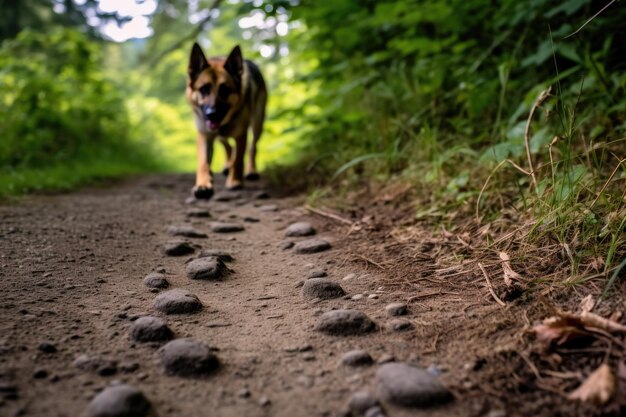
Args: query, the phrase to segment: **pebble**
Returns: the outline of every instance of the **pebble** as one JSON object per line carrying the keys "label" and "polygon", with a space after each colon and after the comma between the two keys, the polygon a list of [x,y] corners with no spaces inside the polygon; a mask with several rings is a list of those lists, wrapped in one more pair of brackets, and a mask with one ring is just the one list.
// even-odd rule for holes
{"label": "pebble", "polygon": [[144,395],[138,388],[124,384],[120,384],[105,388],[104,390],[95,396],[89,405],[88,412],[88,417],[142,417],[147,416],[151,408],[151,405]]}
{"label": "pebble", "polygon": [[130,336],[132,340],[139,342],[157,342],[169,340],[173,337],[173,333],[164,320],[153,316],[143,316],[134,321],[130,329]]}
{"label": "pebble", "polygon": [[219,257],[202,257],[189,262],[186,267],[186,273],[187,277],[193,280],[222,280],[228,271],[228,269]]}
{"label": "pebble", "polygon": [[268,397],[264,396],[260,398],[259,403],[262,407],[265,407],[271,405],[271,401]]}
{"label": "pebble", "polygon": [[84,354],[79,356],[74,360],[73,365],[77,368],[83,371],[96,373],[101,376],[107,376],[114,375],[117,371],[117,364],[114,360],[106,358],[95,356],[91,357]]}
{"label": "pebble", "polygon": [[379,402],[373,394],[369,391],[358,391],[353,393],[348,403],[348,408],[352,416],[363,416],[367,410],[371,408],[379,405]]}
{"label": "pebble", "polygon": [[307,274],[307,279],[316,278],[320,278],[327,277],[328,275],[326,271],[320,270],[314,270],[316,271],[312,271]]}
{"label": "pebble", "polygon": [[355,335],[367,333],[376,330],[376,324],[362,312],[355,310],[341,309],[326,312],[320,316],[320,320],[316,326],[316,330],[325,333],[332,335]]}
{"label": "pebble", "polygon": [[369,353],[365,350],[357,349],[345,353],[341,358],[341,364],[347,366],[354,367],[361,366],[365,366],[373,364],[373,360]]}
{"label": "pebble", "polygon": [[355,273],[351,273],[342,278],[343,281],[349,281],[355,278],[356,278],[357,275]]}
{"label": "pebble", "polygon": [[243,219],[244,222],[252,223],[256,223],[260,222],[260,219],[256,218],[257,217],[245,216]]}
{"label": "pebble", "polygon": [[386,353],[379,357],[379,358],[377,361],[378,364],[381,364],[391,362],[395,362],[396,360],[395,356],[394,356],[391,354]]}
{"label": "pebble", "polygon": [[47,377],[48,375],[48,371],[42,368],[38,368],[34,370],[33,374],[33,378],[38,379],[42,379]]}
{"label": "pebble", "polygon": [[330,280],[323,278],[312,278],[305,281],[302,289],[302,293],[305,298],[311,299],[318,298],[323,300],[335,298],[345,295],[345,292],[340,285]]}
{"label": "pebble", "polygon": [[173,314],[192,313],[201,310],[203,306],[197,296],[184,289],[174,289],[162,293],[154,298],[154,306],[156,310],[166,314]]}
{"label": "pebble", "polygon": [[215,201],[222,202],[227,202],[231,201],[236,200],[242,197],[241,193],[237,191],[224,190],[217,193],[213,196],[213,200]]}
{"label": "pebble", "polygon": [[169,241],[163,244],[162,249],[163,253],[168,256],[182,256],[190,254],[194,252],[194,248],[186,241]]}
{"label": "pebble", "polygon": [[194,208],[187,210],[186,215],[187,217],[200,218],[207,218],[211,217],[209,211],[204,209]]}
{"label": "pebble", "polygon": [[356,301],[358,301],[364,298],[364,295],[362,294],[356,294],[351,297],[351,300]]}
{"label": "pebble", "polygon": [[400,316],[407,315],[408,313],[408,308],[406,304],[397,302],[396,303],[392,303],[388,304],[385,308],[386,311],[389,316]]}
{"label": "pebble", "polygon": [[215,257],[220,259],[221,261],[226,262],[231,262],[234,260],[233,256],[229,253],[220,250],[214,249],[209,249],[205,250],[202,250],[199,256],[198,255],[199,258],[204,257]]}
{"label": "pebble", "polygon": [[269,199],[270,197],[270,196],[266,191],[262,191],[262,190],[253,194],[253,198],[256,199]]}
{"label": "pebble", "polygon": [[274,212],[278,211],[278,206],[273,204],[269,205],[263,205],[259,207],[259,211],[264,212]]}
{"label": "pebble", "polygon": [[278,244],[278,248],[282,250],[286,250],[290,249],[294,247],[295,243],[291,241],[282,241]]}
{"label": "pebble", "polygon": [[207,345],[190,338],[181,338],[169,342],[158,350],[157,354],[164,369],[166,374],[170,375],[187,377],[200,376],[206,375],[213,372],[219,367],[219,360]]}
{"label": "pebble", "polygon": [[381,407],[379,406],[375,406],[370,408],[364,413],[364,417],[386,417]]}
{"label": "pebble", "polygon": [[241,225],[233,223],[217,222],[212,222],[210,225],[211,230],[216,233],[231,233],[243,231],[244,227]]}
{"label": "pebble", "polygon": [[247,398],[251,396],[251,391],[250,393],[249,389],[244,388],[240,390],[239,390],[236,395],[241,398]]}
{"label": "pebble", "polygon": [[285,234],[288,237],[297,237],[310,236],[316,234],[315,230],[310,223],[306,222],[298,222],[294,223],[287,227]]}
{"label": "pebble", "polygon": [[370,299],[374,300],[379,298],[379,295],[377,294],[371,294],[367,297]]}
{"label": "pebble", "polygon": [[417,368],[404,363],[393,362],[381,365],[378,370],[376,376],[376,381],[379,394],[381,399],[390,403],[401,406],[414,407],[425,407],[447,403],[453,399],[452,395],[448,389],[441,385],[437,378],[433,376],[423,369]]}
{"label": "pebble", "polygon": [[330,243],[325,240],[317,238],[312,238],[299,242],[295,244],[294,249],[295,253],[302,254],[309,254],[321,252],[330,249],[331,246]]}
{"label": "pebble", "polygon": [[42,342],[38,345],[37,349],[45,353],[56,353],[57,349],[55,345],[49,342]]}
{"label": "pebble", "polygon": [[143,280],[144,285],[150,288],[166,288],[170,285],[164,274],[156,272],[152,272],[146,276]]}
{"label": "pebble", "polygon": [[207,234],[198,230],[191,226],[185,225],[180,226],[169,226],[167,229],[167,233],[173,236],[180,236],[192,238],[206,238]]}
{"label": "pebble", "polygon": [[401,319],[396,319],[388,321],[388,326],[391,330],[396,331],[406,331],[412,329],[414,327],[413,323],[407,320]]}

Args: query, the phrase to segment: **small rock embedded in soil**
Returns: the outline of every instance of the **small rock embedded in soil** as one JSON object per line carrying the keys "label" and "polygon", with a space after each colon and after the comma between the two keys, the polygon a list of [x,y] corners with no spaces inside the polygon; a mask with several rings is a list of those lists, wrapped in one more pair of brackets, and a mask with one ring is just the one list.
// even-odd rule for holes
{"label": "small rock embedded in soil", "polygon": [[216,233],[229,233],[240,232],[244,230],[243,226],[238,224],[232,223],[214,222],[210,224],[211,230]]}
{"label": "small rock embedded in soil", "polygon": [[367,366],[373,364],[373,359],[367,351],[358,349],[350,351],[344,354],[341,359],[341,364],[347,366],[355,367],[360,366]]}
{"label": "small rock embedded in soil", "polygon": [[385,308],[386,311],[389,316],[402,316],[408,314],[408,308],[406,304],[404,303],[389,303]]}
{"label": "small rock embedded in soil", "polygon": [[307,279],[316,278],[320,278],[327,277],[328,275],[326,271],[318,270],[314,270],[316,271],[312,271],[307,274]]}
{"label": "small rock embedded in soil", "polygon": [[233,191],[225,190],[217,193],[213,196],[213,200],[215,201],[222,202],[227,202],[231,201],[236,200],[242,197],[241,193],[237,191]]}
{"label": "small rock embedded in soil", "polygon": [[375,396],[369,391],[358,391],[353,393],[350,399],[348,404],[348,408],[352,416],[357,417],[363,416],[367,410],[371,408],[379,405],[379,403]]}
{"label": "small rock embedded in soil", "polygon": [[260,222],[260,219],[256,218],[257,217],[245,216],[243,219],[244,222],[252,223],[256,223]]}
{"label": "small rock embedded in soil", "polygon": [[379,406],[375,406],[370,408],[364,413],[364,417],[386,417],[381,407]]}
{"label": "small rock embedded in soil", "polygon": [[295,244],[294,249],[295,253],[302,254],[309,254],[321,252],[330,249],[331,246],[330,243],[322,239],[316,238],[312,238],[299,242]]}
{"label": "small rock embedded in soil", "polygon": [[298,222],[294,223],[287,227],[285,234],[288,237],[297,237],[310,236],[316,234],[315,230],[310,223],[306,222]]}
{"label": "small rock embedded in soil", "polygon": [[167,229],[167,233],[173,236],[180,236],[192,238],[206,238],[207,234],[203,232],[197,230],[191,226],[183,225],[179,226],[169,226]]}
{"label": "small rock embedded in soil", "polygon": [[231,254],[228,253],[220,250],[214,249],[205,249],[207,250],[202,250],[199,256],[198,255],[199,258],[208,257],[215,257],[220,259],[221,261],[226,262],[232,262],[234,259]]}
{"label": "small rock embedded in soil", "polygon": [[101,376],[109,376],[114,375],[117,371],[117,362],[111,359],[96,356],[92,357],[84,354],[79,356],[74,360],[73,365],[77,368],[83,371],[88,372],[96,373]]}
{"label": "small rock embedded in soil", "polygon": [[278,248],[282,250],[286,250],[290,249],[294,247],[295,243],[291,241],[283,241],[278,244]]}
{"label": "small rock embedded in soil", "polygon": [[413,329],[414,326],[413,323],[407,320],[401,319],[395,319],[389,321],[388,326],[391,330],[400,332],[401,331],[405,331]]}
{"label": "small rock embedded in soil", "polygon": [[379,394],[383,400],[396,405],[411,407],[427,407],[447,403],[453,399],[452,395],[448,389],[441,385],[437,378],[433,376],[426,371],[403,363],[387,363],[380,366],[376,375],[376,381]]}
{"label": "small rock embedded in soil", "polygon": [[195,280],[222,280],[228,271],[228,269],[219,257],[202,257],[189,262],[186,267],[186,274],[188,278]]}
{"label": "small rock embedded in soil", "polygon": [[376,324],[362,312],[355,310],[342,309],[329,311],[321,315],[320,320],[316,327],[316,330],[330,335],[337,335],[341,336],[348,335],[355,335],[364,334],[376,330]]}
{"label": "small rock embedded in soil", "polygon": [[48,371],[42,368],[38,368],[34,370],[33,374],[33,378],[36,379],[42,379],[47,377],[48,375]]}
{"label": "small rock embedded in soil", "polygon": [[166,314],[180,314],[197,312],[202,309],[202,304],[196,295],[193,294],[186,290],[180,289],[174,289],[162,293],[154,298],[154,306],[156,310]]}
{"label": "small rock embedded in soil", "polygon": [[142,417],[147,416],[151,408],[151,404],[138,388],[125,384],[121,384],[108,387],[94,397],[88,408],[88,417]]}
{"label": "small rock embedded in soil", "polygon": [[219,366],[218,358],[212,352],[210,348],[205,344],[189,338],[172,340],[158,350],[157,354],[164,369],[166,374],[175,376],[190,377],[194,377],[207,375],[216,370]]}
{"label": "small rock embedded in soil", "polygon": [[51,354],[52,353],[56,353],[57,349],[55,345],[49,342],[43,342],[38,345],[38,350],[42,352]]}
{"label": "small rock embedded in soil", "polygon": [[273,204],[271,205],[264,205],[259,207],[259,210],[262,212],[274,212],[278,211],[278,206]]}
{"label": "small rock embedded in soil", "polygon": [[259,191],[255,193],[254,192],[253,198],[256,199],[269,199],[270,197],[270,195],[265,191]]}
{"label": "small rock embedded in soil", "polygon": [[190,254],[194,252],[194,248],[186,241],[169,241],[164,243],[162,249],[163,253],[168,256],[182,256]]}
{"label": "small rock embedded in soil", "polygon": [[186,214],[187,217],[198,218],[209,218],[210,214],[208,210],[196,208],[192,208],[187,211]]}
{"label": "small rock embedded in soil", "polygon": [[345,292],[339,284],[325,278],[312,278],[305,281],[302,289],[302,293],[305,298],[311,299],[318,298],[323,300],[335,298],[345,295]]}
{"label": "small rock embedded in soil", "polygon": [[144,316],[134,321],[130,329],[130,336],[132,340],[139,342],[157,342],[169,340],[173,337],[173,333],[164,320],[156,317],[148,316]]}
{"label": "small rock embedded in soil", "polygon": [[364,295],[362,294],[356,294],[351,297],[352,302],[353,301],[358,301],[363,299],[364,297]]}
{"label": "small rock embedded in soil", "polygon": [[164,274],[156,272],[152,272],[146,276],[143,280],[144,285],[149,288],[166,288],[170,285]]}

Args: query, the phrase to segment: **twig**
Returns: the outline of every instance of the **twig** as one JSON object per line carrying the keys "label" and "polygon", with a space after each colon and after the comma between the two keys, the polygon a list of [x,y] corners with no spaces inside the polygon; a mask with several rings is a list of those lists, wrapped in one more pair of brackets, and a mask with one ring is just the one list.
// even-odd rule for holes
{"label": "twig", "polygon": [[598,200],[608,185],[616,174],[620,166],[625,162],[626,162],[626,158],[625,158],[620,161],[619,162],[607,180],[602,187],[598,194],[598,195],[593,201],[589,207],[590,210],[595,204]]}
{"label": "twig", "polygon": [[380,264],[364,256],[359,254],[355,254],[355,256],[361,259],[367,263],[371,264],[383,270],[386,270],[386,268]]}
{"label": "twig", "polygon": [[337,215],[329,212],[314,208],[306,204],[305,208],[306,210],[323,217],[329,218],[338,222],[352,226],[353,222]]}
{"label": "twig", "polygon": [[460,295],[460,293],[442,291],[441,290],[439,291],[413,296],[407,299],[407,303],[411,303],[411,302],[421,298],[425,298],[438,295]]}
{"label": "twig", "polygon": [[496,295],[488,276],[482,264],[478,262],[478,265],[482,272],[486,280],[489,292],[495,300],[496,302],[502,306],[506,306],[506,304]]}
{"label": "twig", "polygon": [[585,22],[585,23],[574,32],[570,34],[562,39],[566,39],[575,35],[578,33],[600,14],[618,0],[611,0],[611,1]]}
{"label": "twig", "polygon": [[545,90],[541,92],[532,107],[528,117],[525,129],[524,138],[529,167],[529,171],[531,176],[532,182],[533,187],[537,188],[537,182],[533,166],[532,159],[530,151],[530,127],[535,111],[539,107],[549,98],[552,87],[550,86]]}

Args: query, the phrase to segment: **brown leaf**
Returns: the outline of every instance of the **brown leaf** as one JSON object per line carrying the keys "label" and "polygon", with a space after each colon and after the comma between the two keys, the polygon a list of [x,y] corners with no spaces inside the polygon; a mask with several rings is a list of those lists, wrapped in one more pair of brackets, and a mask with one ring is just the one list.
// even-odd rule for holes
{"label": "brown leaf", "polygon": [[502,267],[504,275],[504,281],[507,286],[512,286],[512,280],[523,281],[523,279],[520,274],[519,274],[513,270],[510,264],[510,259],[509,255],[505,252],[499,252],[499,256],[502,261]]}
{"label": "brown leaf", "polygon": [[616,383],[615,378],[610,368],[607,364],[602,364],[600,367],[590,374],[586,380],[575,390],[566,397],[571,400],[577,400],[598,405],[605,404],[614,394]]}
{"label": "brown leaf", "polygon": [[591,336],[584,328],[580,320],[578,319],[567,317],[555,316],[546,319],[540,324],[534,326],[533,330],[535,331],[537,340],[548,348],[553,344],[558,346],[566,344],[574,340],[579,340],[583,338],[587,338]]}
{"label": "brown leaf", "polygon": [[588,294],[581,302],[580,307],[582,312],[590,312],[593,308],[595,305],[595,301],[593,298],[592,294]]}

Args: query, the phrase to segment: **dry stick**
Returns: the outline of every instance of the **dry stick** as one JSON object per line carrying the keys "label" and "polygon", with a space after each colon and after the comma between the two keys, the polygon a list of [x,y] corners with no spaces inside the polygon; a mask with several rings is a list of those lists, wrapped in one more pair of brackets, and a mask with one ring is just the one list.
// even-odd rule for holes
{"label": "dry stick", "polygon": [[333,213],[328,212],[318,209],[316,209],[306,204],[305,209],[315,214],[328,218],[332,219],[341,223],[343,223],[352,226],[353,222],[349,220],[343,218]]}
{"label": "dry stick", "polygon": [[616,174],[620,166],[625,162],[626,162],[626,158],[625,158],[620,161],[619,162],[607,180],[602,187],[598,194],[598,195],[593,201],[589,207],[590,210],[595,204],[598,200],[608,185]]}
{"label": "dry stick", "polygon": [[488,288],[490,293],[497,303],[501,305],[502,306],[506,306],[506,304],[496,295],[488,276],[486,271],[481,263],[477,263],[482,272],[486,280]]}
{"label": "dry stick", "polygon": [[529,168],[530,173],[533,187],[537,188],[537,182],[533,166],[532,159],[530,151],[530,127],[535,111],[539,107],[549,98],[552,87],[550,86],[545,90],[541,92],[532,107],[527,120],[524,137],[525,143],[526,152],[528,160]]}

